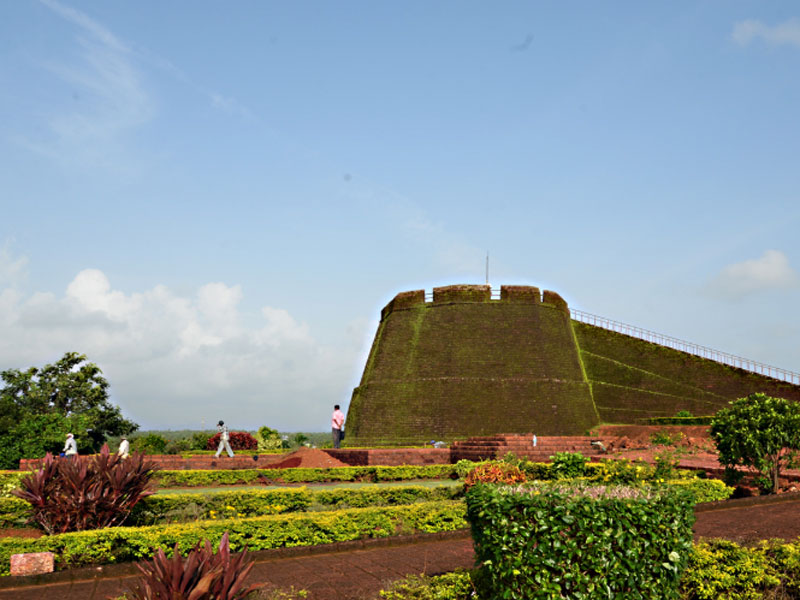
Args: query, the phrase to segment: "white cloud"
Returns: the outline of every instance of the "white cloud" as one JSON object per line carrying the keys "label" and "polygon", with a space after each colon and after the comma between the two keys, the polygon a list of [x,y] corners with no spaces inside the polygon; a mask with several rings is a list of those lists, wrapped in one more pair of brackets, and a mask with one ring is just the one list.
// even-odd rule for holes
{"label": "white cloud", "polygon": [[148,427],[196,428],[222,418],[235,427],[255,428],[263,424],[284,429],[325,430],[332,403],[347,404],[354,365],[362,353],[362,343],[350,340],[345,323],[342,327],[342,342],[335,347],[325,346],[315,340],[308,327],[282,308],[263,306],[256,323],[249,323],[238,306],[244,297],[240,286],[214,282],[202,286],[191,296],[178,296],[163,284],[142,292],[126,293],[114,289],[106,275],[97,269],[86,269],[77,274],[61,297],[45,291],[26,296],[11,287],[0,288],[0,369],[25,367],[51,362],[70,350],[82,352],[102,368],[112,387],[113,400],[131,417]]}
{"label": "white cloud", "polygon": [[54,160],[71,164],[122,168],[123,161],[117,160],[122,148],[121,137],[128,132],[148,122],[154,114],[153,103],[143,84],[141,75],[135,66],[132,53],[111,31],[82,12],[52,0],[41,0],[52,12],[76,28],[75,44],[77,56],[67,53],[43,66],[65,85],[72,100],[60,104],[51,98],[47,106],[58,106],[46,119],[48,135],[35,139],[28,137],[18,140],[25,146]]}
{"label": "white cloud", "polygon": [[26,274],[27,258],[23,256],[19,257],[14,257],[11,252],[10,247],[10,242],[6,241],[0,251],[0,285],[9,284],[17,284]]}
{"label": "white cloud", "polygon": [[771,27],[757,20],[746,20],[738,23],[733,27],[732,37],[734,41],[741,45],[747,45],[756,39],[760,39],[768,43],[775,45],[779,45],[786,44],[800,47],[800,19],[794,18]]}
{"label": "white cloud", "polygon": [[767,250],[760,258],[748,260],[726,266],[711,282],[708,287],[711,293],[718,296],[733,299],[739,298],[756,292],[775,289],[786,289],[798,286],[800,282],[800,276],[791,266],[785,254],[777,250]]}

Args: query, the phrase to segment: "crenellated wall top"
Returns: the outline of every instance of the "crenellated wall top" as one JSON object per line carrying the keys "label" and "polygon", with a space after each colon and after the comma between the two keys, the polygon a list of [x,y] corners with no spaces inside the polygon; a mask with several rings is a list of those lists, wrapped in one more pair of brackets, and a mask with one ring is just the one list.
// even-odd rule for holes
{"label": "crenellated wall top", "polygon": [[466,303],[495,303],[548,305],[568,313],[569,309],[567,303],[558,293],[548,290],[541,292],[539,288],[534,286],[512,285],[501,285],[499,295],[488,285],[478,285],[460,284],[433,288],[432,301],[426,299],[425,290],[415,290],[398,293],[381,311],[381,320],[385,319],[388,315],[397,310],[409,309],[426,306]]}

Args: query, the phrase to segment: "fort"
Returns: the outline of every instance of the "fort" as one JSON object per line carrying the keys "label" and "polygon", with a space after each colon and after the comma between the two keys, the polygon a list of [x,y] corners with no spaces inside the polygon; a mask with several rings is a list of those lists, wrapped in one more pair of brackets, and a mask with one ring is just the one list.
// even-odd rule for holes
{"label": "fort", "polygon": [[695,415],[711,415],[732,400],[758,391],[800,402],[800,376],[791,372],[787,380],[609,329],[573,318],[567,303],[558,293],[529,286],[501,286],[499,298],[494,298],[489,285],[458,285],[434,288],[431,300],[420,290],[399,293],[381,310],[381,320],[359,385],[353,392],[346,423],[349,445],[396,445],[506,433],[535,433],[539,435],[581,435],[600,423],[641,423],[652,417],[671,416],[684,409]]}

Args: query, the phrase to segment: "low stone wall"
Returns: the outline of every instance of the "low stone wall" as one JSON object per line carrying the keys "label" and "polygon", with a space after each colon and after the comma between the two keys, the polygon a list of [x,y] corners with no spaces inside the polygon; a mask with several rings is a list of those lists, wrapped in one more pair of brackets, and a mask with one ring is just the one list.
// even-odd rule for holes
{"label": "low stone wall", "polygon": [[373,466],[377,465],[384,466],[420,465],[435,464],[451,464],[451,454],[449,448],[404,448],[336,449],[328,448],[322,450],[332,457],[351,466]]}

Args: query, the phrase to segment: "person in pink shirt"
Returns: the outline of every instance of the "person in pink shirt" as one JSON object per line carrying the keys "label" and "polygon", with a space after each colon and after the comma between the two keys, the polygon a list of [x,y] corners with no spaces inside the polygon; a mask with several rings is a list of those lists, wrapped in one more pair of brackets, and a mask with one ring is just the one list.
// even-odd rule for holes
{"label": "person in pink shirt", "polygon": [[343,436],[343,426],[345,419],[344,413],[340,409],[340,407],[337,403],[334,407],[334,411],[332,417],[332,425],[333,447],[336,448],[340,448],[341,440]]}

